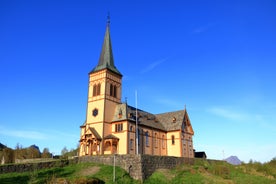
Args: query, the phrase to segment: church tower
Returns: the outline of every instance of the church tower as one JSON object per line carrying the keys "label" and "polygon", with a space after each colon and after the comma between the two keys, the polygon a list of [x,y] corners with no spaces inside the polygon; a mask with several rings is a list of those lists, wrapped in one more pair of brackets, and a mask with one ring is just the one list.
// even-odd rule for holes
{"label": "church tower", "polygon": [[122,83],[122,75],[115,66],[114,63],[110,34],[110,21],[108,16],[107,25],[101,52],[99,60],[97,65],[89,74],[88,99],[87,105],[86,122],[81,127],[80,152],[80,156],[85,155],[103,154],[103,138],[111,133],[111,126],[110,126],[116,106],[117,104],[121,103]]}

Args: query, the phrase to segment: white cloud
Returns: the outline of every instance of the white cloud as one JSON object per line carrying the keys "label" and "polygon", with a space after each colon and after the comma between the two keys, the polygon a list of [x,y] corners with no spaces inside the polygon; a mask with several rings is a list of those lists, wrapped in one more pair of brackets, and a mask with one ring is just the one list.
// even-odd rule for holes
{"label": "white cloud", "polygon": [[11,137],[28,139],[39,140],[50,140],[48,139],[54,140],[56,139],[57,141],[60,137],[64,137],[78,139],[78,137],[76,134],[72,134],[55,130],[45,129],[44,128],[42,133],[42,131],[30,130],[13,130],[9,128],[4,127],[0,127],[0,135],[7,136]]}
{"label": "white cloud", "polygon": [[42,140],[43,140],[47,139],[47,135],[37,131],[21,130],[12,130],[6,129],[2,127],[0,127],[0,135],[3,135],[13,137],[29,139]]}
{"label": "white cloud", "polygon": [[[257,112],[245,112],[244,110],[238,111],[239,110],[234,110],[232,109],[237,109],[239,108],[227,107],[211,107],[206,110],[207,112],[215,115],[229,120],[233,120],[237,122],[250,123],[254,123],[260,127],[264,129],[268,129],[270,131],[276,131],[276,129],[274,125],[275,120],[275,116],[274,115],[270,115],[270,111],[268,115],[267,115],[261,112],[255,113]],[[264,112],[267,113],[269,112]]]}
{"label": "white cloud", "polygon": [[215,115],[225,118],[237,121],[246,121],[251,119],[251,116],[249,114],[241,112],[238,112],[224,108],[220,107],[213,107],[208,109],[207,108],[207,112],[209,112]]}
{"label": "white cloud", "polygon": [[141,71],[140,73],[143,74],[151,71],[159,65],[166,61],[168,59],[166,58],[162,59],[156,61],[152,63],[142,70]]}
{"label": "white cloud", "polygon": [[[78,133],[80,132],[76,131],[74,132],[76,133],[61,132],[62,131],[52,130],[46,130],[52,135],[53,135],[54,138],[58,138],[63,137],[72,138],[77,140],[79,139],[79,135]],[[76,130],[78,130],[77,128]]]}

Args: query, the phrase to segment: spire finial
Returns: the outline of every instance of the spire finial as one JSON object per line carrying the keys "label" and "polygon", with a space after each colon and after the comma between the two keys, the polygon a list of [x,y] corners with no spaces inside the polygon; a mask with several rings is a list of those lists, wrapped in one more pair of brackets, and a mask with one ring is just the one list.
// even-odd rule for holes
{"label": "spire finial", "polygon": [[110,13],[108,12],[107,19],[107,23],[109,27],[110,24]]}

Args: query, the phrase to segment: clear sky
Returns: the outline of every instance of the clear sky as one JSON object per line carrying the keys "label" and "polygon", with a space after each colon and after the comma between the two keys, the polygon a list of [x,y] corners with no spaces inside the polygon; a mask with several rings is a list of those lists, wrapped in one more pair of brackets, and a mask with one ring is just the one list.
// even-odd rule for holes
{"label": "clear sky", "polygon": [[205,151],[209,159],[220,159],[235,155],[247,163],[250,159],[265,162],[276,156],[276,22],[276,1],[272,0],[211,1],[199,0],[188,1],[184,0],[151,1],[145,0],[122,1],[108,0],[78,0],[60,1],[52,0],[32,1],[0,0],[0,142],[14,148],[18,143],[25,147],[35,144],[39,146],[41,150],[46,147],[55,154],[59,154],[64,145],[69,149],[77,146],[80,133],[80,126],[85,122],[88,82],[88,73],[97,64],[102,46],[108,11],[111,17],[111,35],[115,65],[123,75],[123,101],[127,98],[129,104],[135,106],[135,90],[138,90],[138,107],[152,113],[160,113],[184,109],[186,105],[195,132],[194,139],[194,146],[197,151]]}

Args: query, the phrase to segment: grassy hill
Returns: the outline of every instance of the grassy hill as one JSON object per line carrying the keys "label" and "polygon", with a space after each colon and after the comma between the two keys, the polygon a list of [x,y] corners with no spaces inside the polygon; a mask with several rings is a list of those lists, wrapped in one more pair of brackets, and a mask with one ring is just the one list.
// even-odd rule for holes
{"label": "grassy hill", "polygon": [[196,160],[195,165],[187,166],[189,165],[181,165],[176,168],[171,170],[161,169],[157,171],[144,182],[147,184],[152,184],[156,183],[160,184],[171,183],[175,184],[179,183],[183,183],[208,184],[268,184],[276,184],[276,159],[270,162],[265,164],[256,163],[244,164],[238,166],[234,166],[229,164],[225,162],[218,161]]}
{"label": "grassy hill", "polygon": [[[162,184],[173,183],[177,184],[180,183],[211,184],[215,183],[222,184],[235,184],[233,183],[242,184],[260,184],[258,183],[267,184],[276,184],[276,161],[275,159],[270,162],[265,164],[255,163],[245,164],[238,166],[233,166],[224,162],[220,162],[204,160],[196,160],[195,165],[181,165],[174,169],[169,170],[163,169],[158,170],[143,183],[148,184]],[[62,168],[56,168],[41,170],[36,170],[32,172],[1,174],[0,177],[0,183],[20,183],[24,184],[35,183],[46,183],[50,184],[57,183],[75,183],[79,184],[92,183],[113,183],[113,167],[109,166],[90,163],[83,164],[70,165]],[[130,183],[137,184],[141,182],[132,179],[123,169],[116,167],[116,183]]]}

